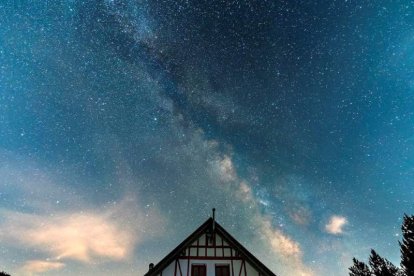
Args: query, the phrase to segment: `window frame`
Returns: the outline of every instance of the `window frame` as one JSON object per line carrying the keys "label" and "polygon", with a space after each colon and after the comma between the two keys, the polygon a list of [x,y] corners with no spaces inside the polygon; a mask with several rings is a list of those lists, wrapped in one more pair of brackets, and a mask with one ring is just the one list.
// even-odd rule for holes
{"label": "window frame", "polygon": [[[204,275],[202,276],[207,276],[207,268],[206,264],[191,264],[191,276],[194,276],[194,268],[197,267],[203,267],[204,269]],[[200,276],[199,274],[198,276]]]}
{"label": "window frame", "polygon": [[227,268],[228,274],[224,276],[230,276],[230,265],[228,264],[223,263],[225,264],[215,264],[215,276],[217,276],[217,268],[219,267],[223,267]]}

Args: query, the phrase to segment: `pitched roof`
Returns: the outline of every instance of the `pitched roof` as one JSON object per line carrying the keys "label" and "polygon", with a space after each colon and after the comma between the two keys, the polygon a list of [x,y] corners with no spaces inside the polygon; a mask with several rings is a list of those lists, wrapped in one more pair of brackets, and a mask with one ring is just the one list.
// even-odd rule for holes
{"label": "pitched roof", "polygon": [[206,230],[211,229],[214,221],[215,225],[215,231],[220,235],[234,248],[240,252],[241,256],[245,258],[245,260],[257,270],[264,276],[277,276],[261,262],[232,236],[220,225],[215,221],[211,218],[209,218],[198,228],[172,251],[150,270],[143,276],[156,276],[165,268],[178,257],[182,251],[193,243],[199,236],[203,234]]}

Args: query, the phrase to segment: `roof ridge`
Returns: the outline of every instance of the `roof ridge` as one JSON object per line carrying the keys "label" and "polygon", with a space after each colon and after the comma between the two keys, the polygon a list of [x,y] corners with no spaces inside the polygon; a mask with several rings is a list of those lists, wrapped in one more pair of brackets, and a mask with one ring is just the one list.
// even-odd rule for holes
{"label": "roof ridge", "polygon": [[215,225],[215,231],[221,235],[223,239],[224,239],[242,255],[245,257],[246,261],[256,269],[260,271],[261,275],[268,276],[277,276],[251,253],[239,242],[228,232],[218,223],[211,217],[210,217],[174,249],[143,276],[154,276],[158,274],[173,261],[179,256],[179,254],[203,233],[208,227],[212,226],[213,221]]}

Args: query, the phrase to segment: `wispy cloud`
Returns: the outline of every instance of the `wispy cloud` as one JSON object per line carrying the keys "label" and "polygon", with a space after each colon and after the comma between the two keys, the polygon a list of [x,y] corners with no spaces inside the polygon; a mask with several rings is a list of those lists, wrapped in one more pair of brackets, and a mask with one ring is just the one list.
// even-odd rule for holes
{"label": "wispy cloud", "polygon": [[26,247],[34,248],[44,252],[57,259],[71,259],[89,263],[95,257],[104,257],[115,260],[121,260],[128,257],[137,238],[129,231],[111,221],[111,217],[105,214],[103,215],[91,212],[86,212],[82,214],[72,213],[60,213],[52,216],[44,215],[27,214],[15,212],[2,212],[2,216],[5,222],[1,229],[3,239],[13,240]]}
{"label": "wispy cloud", "polygon": [[344,217],[335,215],[330,218],[328,223],[325,226],[325,231],[330,234],[337,235],[343,234],[344,230],[343,231],[344,226],[348,223],[348,220]]}
{"label": "wispy cloud", "polygon": [[29,274],[30,275],[41,273],[53,270],[58,270],[62,269],[65,265],[65,264],[61,262],[52,261],[34,260],[33,260],[31,261],[26,262],[22,269],[22,272],[26,274],[25,275]]}
{"label": "wispy cloud", "polygon": [[[4,246],[21,250],[32,249],[36,254],[27,259],[22,258],[19,272],[24,270],[23,276],[29,272],[35,274],[54,269],[59,269],[73,261],[94,265],[108,261],[126,262],[130,260],[135,248],[142,243],[162,233],[163,226],[165,222],[156,207],[144,208],[137,193],[121,196],[118,201],[112,201],[108,204],[98,205],[88,203],[78,197],[73,197],[74,193],[69,192],[56,183],[48,173],[36,168],[33,164],[20,166],[21,170],[8,161],[6,165],[0,166],[0,177],[4,180],[0,184],[5,192],[11,195],[16,194],[16,199],[21,200],[26,208],[18,208],[0,207],[0,243]],[[62,202],[56,204],[56,198],[62,198]],[[46,258],[49,261],[40,261]],[[43,187],[43,192],[39,187]]]}

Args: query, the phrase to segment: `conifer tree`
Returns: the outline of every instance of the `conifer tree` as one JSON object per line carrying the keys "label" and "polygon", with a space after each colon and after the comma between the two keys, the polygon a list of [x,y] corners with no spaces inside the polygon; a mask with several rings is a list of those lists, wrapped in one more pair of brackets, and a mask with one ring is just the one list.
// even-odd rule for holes
{"label": "conifer tree", "polygon": [[383,258],[376,253],[375,250],[371,250],[371,254],[369,260],[369,262],[373,275],[378,276],[394,276],[399,275],[399,270],[390,262],[387,259]]}
{"label": "conifer tree", "polygon": [[414,216],[409,216],[405,214],[402,226],[402,231],[403,239],[400,243],[401,257],[401,270],[405,276],[414,276]]}
{"label": "conifer tree", "polygon": [[365,263],[360,261],[355,258],[353,258],[353,266],[349,268],[350,272],[349,275],[352,276],[371,276],[372,274],[369,268]]}

